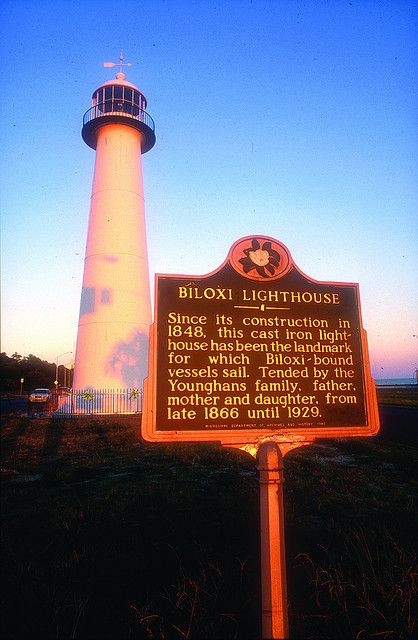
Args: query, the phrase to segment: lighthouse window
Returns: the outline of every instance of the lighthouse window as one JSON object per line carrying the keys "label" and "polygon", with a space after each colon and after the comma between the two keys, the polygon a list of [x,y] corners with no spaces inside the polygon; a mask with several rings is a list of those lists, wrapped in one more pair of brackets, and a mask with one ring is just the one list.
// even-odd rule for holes
{"label": "lighthouse window", "polygon": [[114,89],[114,95],[115,101],[113,110],[118,111],[122,111],[124,110],[123,99],[122,100],[123,93],[123,87],[119,86],[115,86]]}
{"label": "lighthouse window", "polygon": [[112,87],[108,86],[104,88],[104,100],[105,104],[104,107],[104,111],[107,112],[112,111]]}
{"label": "lighthouse window", "polygon": [[137,91],[133,91],[133,102],[134,100],[133,112],[132,112],[134,116],[138,116],[139,112],[139,94]]}
{"label": "lighthouse window", "polygon": [[100,113],[123,112],[138,117],[140,110],[146,109],[146,101],[144,97],[141,93],[130,88],[118,85],[110,85],[98,89],[93,95],[93,104]]}
{"label": "lighthouse window", "polygon": [[99,106],[100,111],[104,110],[103,109],[102,103],[103,101],[103,90],[101,89],[96,92],[95,100],[95,104]]}

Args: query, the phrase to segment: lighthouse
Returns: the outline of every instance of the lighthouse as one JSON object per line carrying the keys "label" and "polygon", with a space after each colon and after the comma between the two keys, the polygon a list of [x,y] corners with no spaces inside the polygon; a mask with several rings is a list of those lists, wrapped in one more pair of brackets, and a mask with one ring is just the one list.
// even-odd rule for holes
{"label": "lighthouse", "polygon": [[84,115],[82,133],[83,141],[96,152],[88,228],[74,370],[73,389],[101,389],[142,388],[143,379],[147,375],[149,326],[151,322],[151,309],[141,156],[155,146],[155,124],[146,110],[147,100],[140,90],[126,79],[123,68],[125,64],[121,53],[119,65],[105,62],[104,66],[120,66],[115,79],[106,82],[93,92],[91,108]]}

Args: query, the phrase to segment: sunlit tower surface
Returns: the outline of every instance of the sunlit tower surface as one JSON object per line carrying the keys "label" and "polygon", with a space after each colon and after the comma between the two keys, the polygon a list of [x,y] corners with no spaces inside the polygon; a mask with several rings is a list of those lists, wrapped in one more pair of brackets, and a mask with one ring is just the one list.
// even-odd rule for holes
{"label": "sunlit tower surface", "polygon": [[125,79],[123,58],[121,53],[119,65],[105,62],[104,66],[120,66],[115,79],[107,81],[92,93],[92,106],[83,117],[82,138],[96,153],[82,288],[73,385],[74,389],[103,389],[140,388],[147,373],[148,355],[148,334],[151,321],[151,311],[141,156],[155,145],[154,122],[146,111],[147,101],[138,88]]}

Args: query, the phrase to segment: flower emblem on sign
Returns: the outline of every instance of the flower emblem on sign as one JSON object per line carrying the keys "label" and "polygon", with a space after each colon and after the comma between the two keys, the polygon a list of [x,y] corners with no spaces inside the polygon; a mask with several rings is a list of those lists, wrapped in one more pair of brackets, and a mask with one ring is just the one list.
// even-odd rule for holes
{"label": "flower emblem on sign", "polygon": [[249,273],[254,268],[261,277],[269,277],[275,274],[281,262],[280,254],[276,250],[272,249],[272,243],[269,241],[265,241],[261,247],[258,240],[254,238],[251,243],[251,247],[244,249],[246,257],[239,260],[242,265],[244,273]]}
{"label": "flower emblem on sign", "polygon": [[292,263],[290,255],[286,247],[279,242],[271,238],[264,236],[259,236],[255,237],[247,237],[242,239],[233,245],[230,252],[230,258],[232,265],[238,273],[252,280],[274,280],[285,274],[291,267]]}

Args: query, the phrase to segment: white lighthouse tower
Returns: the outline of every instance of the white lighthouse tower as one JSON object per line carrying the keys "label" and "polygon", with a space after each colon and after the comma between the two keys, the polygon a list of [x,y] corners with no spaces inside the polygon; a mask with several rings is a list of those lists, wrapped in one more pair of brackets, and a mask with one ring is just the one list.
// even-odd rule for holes
{"label": "white lighthouse tower", "polygon": [[[74,389],[105,389],[142,388],[143,379],[147,375],[148,355],[148,336],[151,314],[141,155],[151,149],[155,143],[154,122],[146,111],[147,101],[138,88],[126,80],[122,69],[124,65],[122,54],[116,79],[106,82],[93,92],[92,107],[84,114],[82,136],[87,145],[96,150],[96,154],[81,299],[73,384]],[[112,62],[103,66],[118,66]]]}

